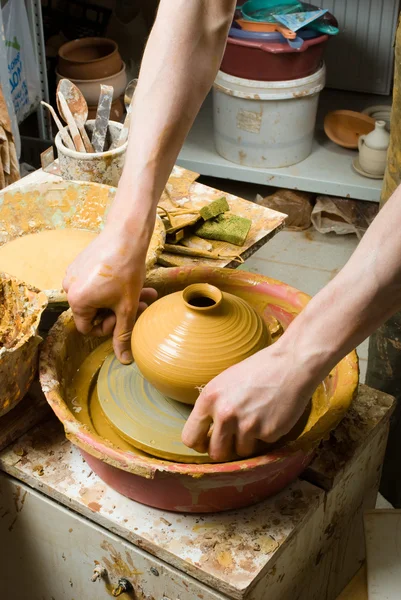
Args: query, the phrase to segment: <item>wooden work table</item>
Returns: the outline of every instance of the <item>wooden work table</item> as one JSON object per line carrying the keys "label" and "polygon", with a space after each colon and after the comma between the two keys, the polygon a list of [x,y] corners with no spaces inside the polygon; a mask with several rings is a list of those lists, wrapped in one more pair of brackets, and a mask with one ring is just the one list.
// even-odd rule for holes
{"label": "wooden work table", "polygon": [[[214,600],[233,599],[256,600],[334,600],[358,570],[365,557],[362,517],[364,510],[375,507],[393,398],[362,385],[347,416],[321,447],[315,460],[300,479],[276,496],[250,508],[213,515],[185,515],[169,513],[138,504],[123,497],[106,486],[90,469],[74,446],[66,440],[61,426],[49,411],[42,422],[0,453],[0,536],[3,550],[0,571],[3,590],[16,600],[51,600],[106,600],[120,578],[125,577],[133,584],[136,595],[121,595],[123,599],[160,600]],[[106,569],[108,575],[92,583],[93,570],[100,565]]]}
{"label": "wooden work table", "polygon": [[[0,420],[0,578],[4,600],[106,600],[117,590],[119,579],[126,578],[134,589],[119,596],[124,600],[334,600],[364,562],[363,511],[375,506],[393,402],[391,397],[362,385],[346,417],[320,448],[314,461],[300,479],[276,496],[250,508],[212,515],[185,515],[169,513],[138,504],[111,490],[92,472],[75,447],[70,443],[37,387],[10,413]],[[284,216],[259,207],[263,211],[244,254],[249,256],[281,228]],[[196,175],[177,168],[173,176],[186,182],[184,189],[177,184],[175,188],[184,200],[187,189],[193,197],[213,198],[217,192],[195,182]],[[56,176],[39,171],[23,180],[23,184],[40,182]],[[254,204],[229,196],[232,207],[248,206],[247,210],[253,210]]]}

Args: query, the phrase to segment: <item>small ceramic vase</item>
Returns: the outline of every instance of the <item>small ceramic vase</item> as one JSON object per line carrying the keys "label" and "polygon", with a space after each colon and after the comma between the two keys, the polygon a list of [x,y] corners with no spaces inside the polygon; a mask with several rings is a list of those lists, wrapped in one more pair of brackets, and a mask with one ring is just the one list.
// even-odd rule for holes
{"label": "small ceramic vase", "polygon": [[386,129],[386,125],[385,121],[376,121],[374,130],[370,133],[366,135],[361,135],[358,142],[359,154],[359,162],[361,167],[366,173],[378,176],[384,175],[386,164],[387,151],[390,139],[390,135]]}
{"label": "small ceramic vase", "polygon": [[134,359],[144,378],[163,394],[175,400],[188,404],[194,404],[203,386],[224,370],[248,357],[271,343],[270,333],[263,320],[249,304],[237,296],[221,291],[217,288],[208,284],[193,284],[183,290],[163,297],[150,306],[140,317],[134,327],[131,340]]}

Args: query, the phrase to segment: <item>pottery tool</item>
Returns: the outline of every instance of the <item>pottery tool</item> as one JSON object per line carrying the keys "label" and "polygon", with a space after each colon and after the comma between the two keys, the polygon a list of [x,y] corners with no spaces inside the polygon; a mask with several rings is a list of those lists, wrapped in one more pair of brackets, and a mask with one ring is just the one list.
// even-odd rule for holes
{"label": "pottery tool", "polygon": [[243,259],[239,256],[235,254],[225,254],[221,253],[182,246],[179,244],[174,244],[166,243],[164,247],[164,251],[169,252],[175,254],[186,256],[190,256],[214,260],[229,259],[237,261],[243,264]]}
{"label": "pottery tool", "polygon": [[73,142],[68,132],[59,119],[55,111],[52,106],[44,101],[41,101],[41,104],[47,108],[51,114],[53,118],[60,133],[62,139],[65,146],[72,150],[76,149],[75,148]]}
{"label": "pottery tool", "polygon": [[212,462],[208,454],[200,454],[184,445],[181,439],[182,430],[192,410],[192,406],[172,400],[163,395],[144,379],[135,363],[127,366],[120,363],[112,352],[104,362],[99,373],[97,385],[97,393],[101,409],[109,422],[127,442],[147,453],[161,458],[178,462],[195,463],[201,463]]}
{"label": "pottery tool", "polygon": [[57,94],[57,100],[60,107],[60,113],[62,113],[67,123],[74,142],[75,148],[78,152],[86,153],[86,150],[75,121],[63,94],[59,91]]}
{"label": "pottery tool", "polygon": [[[61,79],[58,85],[57,90],[63,94],[83,140],[86,152],[91,153],[95,152],[93,148],[86,131],[85,126],[88,116],[88,107],[85,99],[79,88],[67,79]],[[64,119],[63,111],[59,108],[59,112]]]}
{"label": "pottery tool", "polygon": [[128,138],[131,120],[132,101],[137,85],[138,79],[134,79],[129,82],[126,88],[124,98],[124,102],[127,113],[124,122],[123,127],[121,130],[120,135],[117,141],[112,145],[112,149],[122,146]]}
{"label": "pottery tool", "polygon": [[95,152],[103,152],[106,138],[114,90],[112,86],[107,86],[102,84],[100,94],[95,123],[92,138],[92,142]]}
{"label": "pottery tool", "polygon": [[132,79],[127,85],[124,96],[124,102],[126,110],[128,110],[129,106],[130,106],[137,86],[138,80],[139,79]]}

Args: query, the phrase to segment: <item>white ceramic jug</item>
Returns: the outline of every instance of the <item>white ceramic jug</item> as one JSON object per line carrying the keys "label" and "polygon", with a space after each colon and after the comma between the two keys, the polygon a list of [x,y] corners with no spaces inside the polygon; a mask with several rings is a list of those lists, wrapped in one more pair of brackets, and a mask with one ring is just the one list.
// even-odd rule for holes
{"label": "white ceramic jug", "polygon": [[361,167],[366,173],[379,176],[384,175],[386,164],[387,151],[390,139],[390,135],[387,131],[385,121],[376,121],[374,130],[370,134],[360,136],[358,141],[359,155],[359,162]]}

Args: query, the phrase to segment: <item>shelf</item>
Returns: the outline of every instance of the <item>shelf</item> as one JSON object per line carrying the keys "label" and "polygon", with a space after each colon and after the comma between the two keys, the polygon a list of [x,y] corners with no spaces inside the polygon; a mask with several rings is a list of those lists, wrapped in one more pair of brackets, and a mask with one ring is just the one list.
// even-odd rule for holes
{"label": "shelf", "polygon": [[367,179],[353,171],[352,159],[357,155],[356,151],[343,149],[327,139],[322,128],[322,117],[333,105],[337,108],[361,109],[372,104],[389,104],[388,97],[325,91],[320,103],[318,122],[312,153],[305,161],[289,167],[270,169],[257,169],[229,162],[218,154],[215,149],[213,135],[212,98],[208,96],[190,132],[177,161],[179,165],[204,175],[277,187],[293,189],[348,198],[379,202],[382,180]]}

